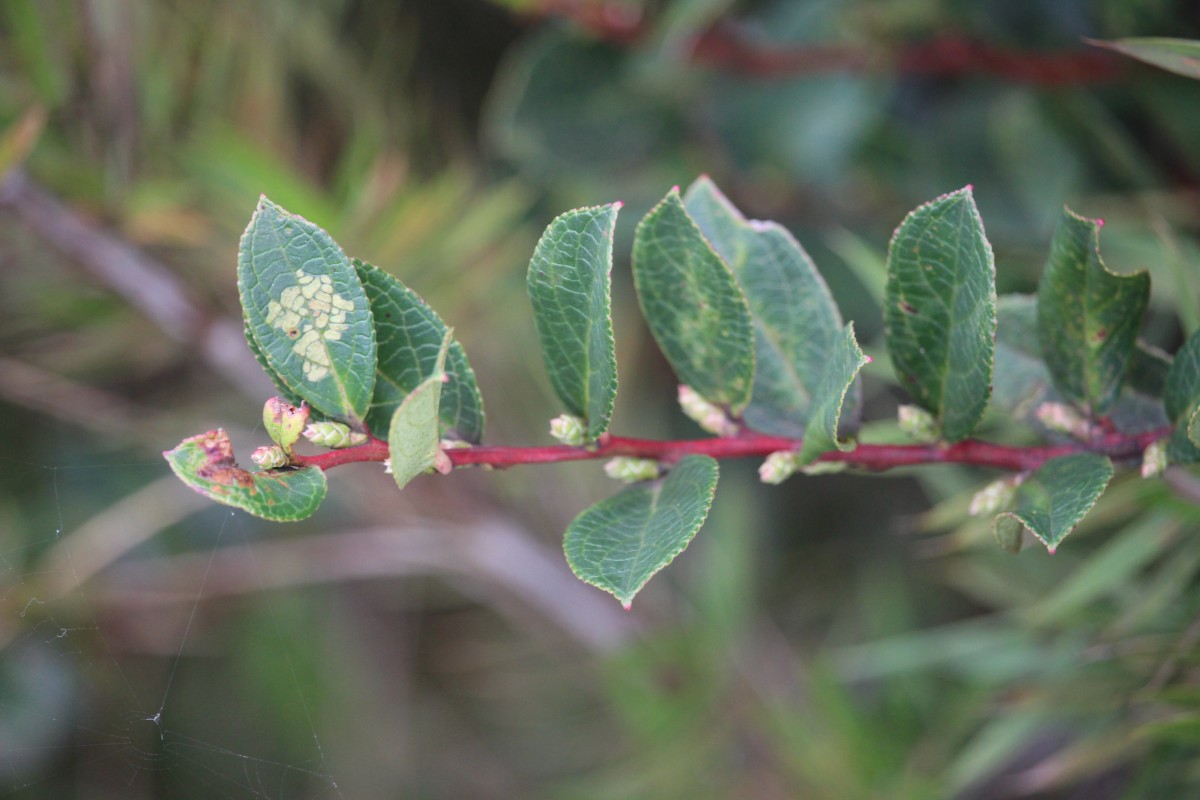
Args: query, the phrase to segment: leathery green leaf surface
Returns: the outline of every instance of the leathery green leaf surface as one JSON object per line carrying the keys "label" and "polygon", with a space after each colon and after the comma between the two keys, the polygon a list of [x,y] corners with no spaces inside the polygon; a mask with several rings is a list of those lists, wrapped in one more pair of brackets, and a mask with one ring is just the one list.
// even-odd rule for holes
{"label": "leathery green leaf surface", "polygon": [[253,472],[242,469],[237,465],[230,440],[224,430],[217,429],[184,440],[175,448],[163,454],[174,473],[187,485],[214,501],[241,509],[264,519],[281,522],[302,520],[312,515],[326,495],[327,481],[323,471],[317,467],[287,468]]}
{"label": "leathery green leaf surface", "polygon": [[1056,386],[1065,398],[1089,414],[1100,415],[1107,413],[1119,394],[1149,299],[1150,279],[1146,271],[1123,276],[1109,271],[1101,260],[1099,249],[1099,221],[1082,218],[1065,208],[1051,243],[1050,253],[1038,289],[1038,326],[1043,355]]}
{"label": "leathery green leaf surface", "polygon": [[633,249],[633,274],[640,305],[652,333],[680,381],[688,385],[708,401],[728,408],[733,415],[739,416],[750,401],[754,378],[754,335],[747,302],[730,269],[710,245],[687,212],[677,187],[645,216],[637,227]]}
{"label": "leathery green leaf surface", "polygon": [[552,221],[539,241],[529,265],[527,284],[546,369],[553,388],[569,412],[585,421],[588,440],[594,440],[608,429],[617,388],[616,356],[612,326],[610,280],[612,265],[613,237],[620,203],[568,211]]}
{"label": "leathery green leaf surface", "polygon": [[1110,49],[1160,68],[1194,79],[1200,79],[1200,41],[1175,38],[1155,37],[1140,37],[1109,41],[1093,40],[1086,40],[1090,44]]}
{"label": "leathery green leaf surface", "polygon": [[[1045,403],[1063,403],[1064,399],[1054,386],[1047,367],[1042,359],[1037,324],[1036,298],[1028,295],[1004,295],[998,300],[998,327],[992,403],[996,409],[1024,420],[1035,427],[1042,426],[1037,419],[1038,408]],[[1167,424],[1160,398],[1169,364],[1164,354],[1139,342],[1131,355],[1128,379],[1110,413],[1110,421],[1118,431],[1142,431]]]}
{"label": "leathery green leaf surface", "polygon": [[1168,444],[1168,458],[1175,463],[1200,463],[1200,450],[1190,434],[1197,429],[1196,422],[1200,413],[1200,331],[1192,334],[1175,356],[1166,378],[1163,398],[1168,420],[1177,427]]}
{"label": "leathery green leaf surface", "polygon": [[1021,484],[1017,491],[1015,508],[998,516],[993,526],[999,540],[1011,548],[1011,532],[1006,536],[1000,535],[1012,527],[1001,518],[1016,519],[1053,553],[1065,537],[1073,530],[1096,502],[1113,475],[1113,466],[1107,457],[1091,453],[1079,453],[1047,461]]}
{"label": "leathery green leaf surface", "polygon": [[[690,186],[684,196],[685,207],[713,248],[727,263],[747,298],[755,334],[755,369],[752,398],[743,415],[750,428],[774,435],[802,437],[816,406],[815,396],[826,366],[841,339],[842,319],[832,295],[807,253],[790,233],[777,223],[747,220],[707,177],[701,177]],[[850,391],[839,405],[851,428],[856,427],[859,404],[858,391]]]}
{"label": "leathery green leaf surface", "polygon": [[859,371],[869,360],[859,347],[854,334],[853,323],[849,323],[840,332],[829,353],[818,383],[814,388],[812,405],[799,456],[800,463],[809,464],[823,453],[834,449],[849,450],[853,445],[843,444],[838,437],[838,430],[844,402]]}
{"label": "leathery green leaf surface", "polygon": [[388,432],[389,455],[393,476],[400,489],[415,477],[439,466],[445,457],[441,449],[439,430],[439,403],[446,376],[444,366],[452,338],[452,332],[448,330],[441,344],[432,373],[403,400],[393,413]]}
{"label": "leathery green leaf surface", "polygon": [[350,261],[327,233],[313,223],[289,213],[263,196],[240,242],[238,265],[239,291],[247,327],[254,342],[275,377],[311,406],[327,415],[363,422],[371,401],[375,378],[376,342],[373,322],[366,294]]}
{"label": "leathery green leaf surface", "polygon": [[564,540],[564,551],[571,568],[580,579],[614,595],[627,610],[636,595],[652,576],[668,564],[686,548],[707,517],[718,481],[718,463],[708,456],[694,455],[680,460],[663,479],[651,483],[634,485],[582,512],[568,527]]}
{"label": "leathery green leaf surface", "polygon": [[944,440],[957,441],[969,435],[981,419],[990,393],[996,328],[996,299],[994,258],[969,187],[940,197],[912,211],[897,229],[889,245],[884,313],[887,346],[901,384],[917,403],[937,416]]}
{"label": "leathery green leaf surface", "polygon": [[[353,263],[367,296],[376,328],[377,348],[377,371],[372,405],[366,420],[371,431],[387,431],[395,410],[410,393],[434,372],[448,328],[435,311],[418,295],[392,275],[370,264],[354,259]],[[446,356],[445,371],[450,379],[441,390],[439,412],[443,436],[477,444],[482,437],[484,425],[483,403],[474,373],[463,347],[457,340],[452,340]]]}

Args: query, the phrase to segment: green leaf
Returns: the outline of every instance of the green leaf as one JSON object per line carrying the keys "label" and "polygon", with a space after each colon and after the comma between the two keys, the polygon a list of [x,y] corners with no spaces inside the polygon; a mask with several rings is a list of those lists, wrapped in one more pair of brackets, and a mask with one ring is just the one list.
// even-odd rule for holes
{"label": "green leaf", "polygon": [[1200,331],[1192,334],[1175,356],[1165,381],[1163,398],[1168,420],[1177,427],[1168,444],[1168,458],[1175,463],[1200,463],[1200,443],[1195,443],[1190,434],[1197,426],[1200,416]]}
{"label": "green leaf", "polygon": [[999,515],[994,524],[994,533],[1002,544],[1010,545],[1013,539],[1011,524],[1001,519],[1005,517],[1019,521],[1053,553],[1062,541],[1078,524],[1095,503],[1113,475],[1113,466],[1107,457],[1091,453],[1080,453],[1049,460],[1023,482],[1017,490],[1014,510]]}
{"label": "green leaf", "polygon": [[[367,296],[375,324],[378,357],[372,406],[365,421],[372,431],[387,430],[397,406],[424,380],[434,372],[448,328],[439,316],[423,299],[392,275],[368,263],[354,259],[353,264]],[[444,435],[477,444],[482,437],[484,424],[483,404],[474,373],[463,346],[453,339],[446,357],[446,373],[450,379],[441,390],[439,415]]]}
{"label": "green leaf", "polygon": [[844,401],[860,369],[871,360],[864,354],[856,341],[853,323],[848,323],[843,329],[833,346],[813,394],[813,400],[798,460],[801,465],[810,463],[823,453],[833,449],[850,450],[852,446],[841,443],[838,438],[838,429]]}
{"label": "green leaf", "polygon": [[610,281],[614,232],[620,202],[609,205],[577,209],[562,214],[550,223],[537,245],[528,269],[528,289],[547,372],[553,387],[568,411],[586,422],[588,440],[594,440],[608,429],[617,387],[616,358],[611,316]]}
{"label": "green leaf", "polygon": [[634,597],[649,580],[686,548],[706,518],[714,495],[718,477],[718,463],[708,456],[693,455],[680,460],[665,478],[652,483],[632,486],[582,512],[568,527],[564,540],[564,551],[572,570],[582,580],[612,594],[628,609]]}
{"label": "green leaf", "polygon": [[1200,79],[1200,41],[1175,38],[1153,37],[1129,38],[1109,41],[1085,39],[1088,44],[1112,50],[1154,66],[1194,79]]}
{"label": "green leaf", "polygon": [[1178,424],[1185,416],[1189,416],[1200,403],[1200,332],[1192,334],[1175,355],[1164,384],[1163,399],[1167,416],[1172,424]]}
{"label": "green leaf", "polygon": [[326,232],[303,218],[290,214],[263,196],[241,240],[238,268],[239,289],[243,310],[250,335],[274,377],[311,406],[328,415],[358,422],[364,421],[371,400],[375,377],[376,344],[373,322],[366,295],[350,261]]}
{"label": "green leaf", "polygon": [[[833,351],[840,340],[841,316],[827,285],[806,252],[786,229],[774,222],[748,221],[706,176],[695,181],[684,195],[685,207],[711,245],[731,269],[747,299],[755,334],[755,373],[751,400],[743,415],[752,429],[775,435],[797,437],[803,435],[814,406],[814,396]],[[857,391],[846,397],[844,416],[856,423],[859,400]]]}
{"label": "green leaf", "polygon": [[413,390],[397,407],[390,422],[388,437],[390,467],[397,485],[402,488],[415,477],[435,468],[444,473],[449,471],[449,464],[441,447],[439,431],[439,403],[446,376],[444,368],[453,333],[448,329],[441,345],[432,373]]}
{"label": "green leaf", "polygon": [[937,416],[943,438],[952,442],[968,437],[983,415],[990,393],[996,330],[995,268],[992,252],[969,186],[918,207],[898,226],[889,246],[884,312],[887,346],[903,387],[925,408]]}
{"label": "green leaf", "polygon": [[1033,420],[1036,407],[1042,403],[1050,401],[1062,402],[1053,388],[1049,373],[1042,359],[1037,330],[1037,306],[1035,296],[1014,294],[999,297],[997,307],[998,319],[994,374],[994,388],[991,400],[994,407],[1009,415]]}
{"label": "green leaf", "polygon": [[754,379],[754,335],[747,302],[727,264],[711,247],[685,209],[677,187],[642,219],[636,230],[633,251],[633,273],[640,304],[651,331],[681,382],[688,385],[710,402],[727,407],[734,416],[740,415],[749,402]]}
{"label": "green leaf", "polygon": [[[250,331],[248,324],[244,323],[243,329],[244,335],[250,350],[261,367],[279,391],[282,397],[294,405],[298,406],[304,401],[299,393],[280,376],[269,363],[258,344],[254,339]],[[325,416],[318,412],[315,416],[323,418]]]}
{"label": "green leaf", "polygon": [[1150,279],[1146,272],[1120,276],[1107,269],[1099,254],[1099,221],[1086,219],[1065,208],[1051,243],[1051,251],[1038,289],[1038,323],[1043,355],[1056,386],[1064,397],[1090,415],[1102,415],[1108,412],[1119,394],[1149,299]]}
{"label": "green leaf", "polygon": [[[998,327],[992,403],[996,409],[1041,428],[1035,412],[1044,403],[1065,403],[1053,385],[1048,368],[1042,359],[1037,323],[1036,298],[1026,295],[1004,295],[998,300]],[[1120,431],[1143,431],[1166,425],[1166,418],[1159,398],[1170,363],[1162,352],[1138,342],[1130,359],[1128,380],[1110,414],[1112,424]]]}
{"label": "green leaf", "polygon": [[224,430],[217,429],[184,440],[175,448],[163,453],[171,468],[183,482],[198,492],[217,502],[242,509],[261,518],[273,521],[296,521],[311,517],[326,495],[327,481],[323,471],[317,467],[289,468],[250,472],[237,466],[230,440]]}

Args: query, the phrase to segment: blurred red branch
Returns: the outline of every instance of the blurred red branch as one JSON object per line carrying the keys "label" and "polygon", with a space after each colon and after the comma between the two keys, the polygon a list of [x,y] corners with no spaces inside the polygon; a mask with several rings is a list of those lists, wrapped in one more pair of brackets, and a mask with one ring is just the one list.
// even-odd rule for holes
{"label": "blurred red branch", "polygon": [[[1118,459],[1137,458],[1147,446],[1171,434],[1169,427],[1135,434],[1107,433],[1085,442],[1035,447],[1022,447],[994,444],[977,440],[966,440],[951,444],[903,445],[861,444],[849,452],[833,451],[820,456],[820,462],[840,462],[860,469],[883,470],[904,466],[938,463],[953,463],[1017,471],[1033,470],[1049,459],[1084,452],[1098,453]],[[499,468],[527,464],[539,464],[618,457],[629,457],[674,462],[688,455],[699,454],[720,458],[765,457],[775,452],[798,450],[801,440],[755,434],[738,436],[689,440],[665,441],[605,436],[592,448],[562,445],[535,447],[481,446],[445,450],[454,466],[486,465]],[[311,456],[296,456],[294,463],[299,466],[315,466],[326,469],[348,463],[381,461],[389,456],[386,441],[372,437],[366,444]]]}
{"label": "blurred red branch", "polygon": [[[1123,62],[1109,53],[1097,50],[1033,52],[1004,49],[964,37],[950,36],[870,51],[858,46],[836,45],[783,46],[756,41],[729,21],[719,20],[693,39],[690,57],[698,64],[759,78],[773,78],[833,72],[892,72],[908,75],[952,76],[983,73],[1014,82],[1048,86],[1109,82],[1121,74]],[[617,44],[633,44],[645,39],[652,27],[640,13],[611,4],[565,0],[542,0],[534,12],[535,16],[568,19],[598,39]]]}

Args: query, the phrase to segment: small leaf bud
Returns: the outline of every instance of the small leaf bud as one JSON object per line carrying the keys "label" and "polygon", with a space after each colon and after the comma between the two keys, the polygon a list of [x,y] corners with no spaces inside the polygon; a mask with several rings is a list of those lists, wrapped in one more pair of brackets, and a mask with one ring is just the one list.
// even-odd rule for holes
{"label": "small leaf bud", "polygon": [[1159,439],[1147,446],[1143,452],[1141,470],[1141,477],[1150,478],[1161,474],[1166,468],[1168,464],[1167,449],[1167,440]]}
{"label": "small leaf bud", "polygon": [[797,454],[792,451],[780,451],[769,454],[759,468],[759,475],[762,482],[767,484],[778,485],[795,473],[799,468]]}
{"label": "small leaf bud", "polygon": [[309,408],[303,403],[298,407],[279,397],[272,397],[264,404],[263,415],[264,428],[273,441],[280,445],[285,453],[290,453],[293,446],[297,442],[305,428],[309,417]]}
{"label": "small leaf bud", "polygon": [[1036,418],[1048,429],[1069,435],[1077,439],[1086,440],[1090,434],[1090,425],[1073,407],[1065,404],[1047,402],[1038,406],[1035,412]]}
{"label": "small leaf bud", "polygon": [[705,431],[721,436],[735,436],[738,432],[738,427],[726,414],[721,408],[711,403],[689,386],[680,383],[678,390],[678,402],[684,414],[694,421]]}
{"label": "small leaf bud", "polygon": [[1024,526],[1020,519],[1010,514],[1006,513],[997,516],[993,522],[992,530],[994,538],[1001,547],[1012,554],[1017,554],[1021,549],[1024,531]]}
{"label": "small leaf bud", "polygon": [[272,469],[286,466],[289,462],[288,456],[281,445],[276,444],[257,448],[251,455],[251,460],[262,469]]}
{"label": "small leaf bud", "polygon": [[900,430],[915,440],[923,442],[934,442],[938,437],[939,433],[936,418],[928,411],[916,405],[901,405],[898,409],[898,423]]}
{"label": "small leaf bud", "polygon": [[585,421],[578,417],[565,413],[551,420],[550,427],[551,436],[564,444],[572,446],[581,446],[587,442]]}
{"label": "small leaf bud", "polygon": [[303,434],[306,439],[315,445],[327,447],[333,449],[339,449],[362,444],[367,438],[364,433],[353,431],[345,424],[332,421],[321,421],[309,424]]}
{"label": "small leaf bud", "polygon": [[655,460],[624,457],[616,457],[607,462],[604,467],[605,473],[612,479],[628,483],[657,479],[661,472],[659,463]]}
{"label": "small leaf bud", "polygon": [[1007,509],[1011,504],[1015,496],[1016,491],[1022,480],[1022,476],[1018,475],[996,480],[990,483],[974,495],[968,507],[968,515],[977,516],[994,513]]}
{"label": "small leaf bud", "polygon": [[391,464],[391,458],[385,458],[382,463],[384,468],[385,474],[393,474]]}

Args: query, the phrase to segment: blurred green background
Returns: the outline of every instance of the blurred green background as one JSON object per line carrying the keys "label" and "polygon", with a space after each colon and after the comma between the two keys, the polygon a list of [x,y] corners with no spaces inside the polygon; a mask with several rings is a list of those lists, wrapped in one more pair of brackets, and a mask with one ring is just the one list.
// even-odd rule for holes
{"label": "blurred green background", "polygon": [[[965,506],[992,474],[958,467],[793,479],[779,488],[758,486],[753,463],[725,463],[714,512],[692,546],[640,595],[631,613],[568,573],[560,534],[579,510],[616,490],[595,463],[421,479],[402,493],[373,465],[337,469],[323,510],[306,523],[278,527],[208,503],[172,478],[158,453],[186,436],[223,425],[246,460],[269,386],[241,340],[234,272],[237,240],[261,192],[325,227],[352,253],[391,270],[439,310],[468,350],[487,404],[489,443],[548,444],[547,421],[559,412],[541,366],[523,282],[536,236],[555,214],[573,206],[623,200],[613,287],[621,385],[613,431],[661,438],[700,435],[674,406],[674,381],[637,315],[627,261],[634,222],[671,187],[706,172],[751,216],[784,222],[812,254],[869,351],[880,355],[882,262],[890,232],[912,206],[971,182],[996,254],[1001,292],[1032,291],[1061,205],[1104,220],[1103,252],[1114,269],[1149,268],[1156,288],[1144,339],[1172,351],[1200,322],[1200,84],[1085,47],[1080,37],[1200,36],[1197,5],[1163,0],[753,0],[310,0],[0,0],[0,798],[1151,798],[1200,796],[1200,483],[1187,471],[1144,482],[1126,469],[1060,552],[1003,553]],[[885,436],[901,396],[882,357],[865,379],[866,417]],[[1029,436],[994,416],[984,434],[1019,443]]]}

